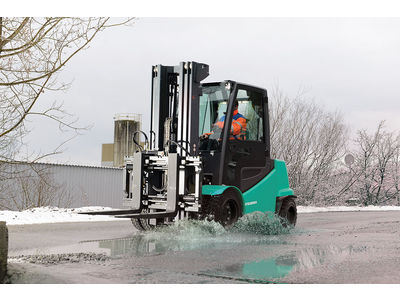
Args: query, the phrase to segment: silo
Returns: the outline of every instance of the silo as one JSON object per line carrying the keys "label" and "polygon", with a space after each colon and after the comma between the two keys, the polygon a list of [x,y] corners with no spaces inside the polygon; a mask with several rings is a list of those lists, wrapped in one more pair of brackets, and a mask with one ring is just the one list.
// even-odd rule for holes
{"label": "silo", "polygon": [[[114,148],[113,146],[114,157],[113,162],[115,167],[120,167],[124,165],[124,158],[127,156],[132,156],[135,151],[136,153],[137,147],[133,141],[133,135],[136,131],[141,130],[141,114],[118,114],[114,116]],[[140,134],[136,134],[136,141],[140,144]]]}

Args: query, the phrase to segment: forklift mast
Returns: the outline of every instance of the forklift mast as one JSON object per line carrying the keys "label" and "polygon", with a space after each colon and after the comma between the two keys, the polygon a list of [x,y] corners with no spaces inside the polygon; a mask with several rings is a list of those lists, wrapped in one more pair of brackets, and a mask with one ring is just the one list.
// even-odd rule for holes
{"label": "forklift mast", "polygon": [[151,119],[149,149],[138,152],[131,157],[126,158],[126,172],[124,178],[124,188],[126,196],[122,205],[130,208],[125,215],[116,217],[125,217],[157,220],[155,219],[175,218],[179,212],[178,218],[186,218],[190,212],[199,212],[201,205],[202,177],[202,161],[198,155],[199,133],[199,98],[201,94],[201,87],[200,82],[209,75],[209,65],[192,62],[182,62],[177,66],[169,66],[157,65],[152,67]]}
{"label": "forklift mast", "polygon": [[201,95],[201,87],[200,82],[206,78],[209,74],[209,67],[207,64],[192,62],[182,62],[176,66],[169,66],[157,65],[152,68],[151,118],[150,133],[150,150],[166,151],[172,153],[178,153],[182,158],[191,152],[194,156],[198,151],[199,145],[199,125],[198,121],[199,111],[199,98]]}

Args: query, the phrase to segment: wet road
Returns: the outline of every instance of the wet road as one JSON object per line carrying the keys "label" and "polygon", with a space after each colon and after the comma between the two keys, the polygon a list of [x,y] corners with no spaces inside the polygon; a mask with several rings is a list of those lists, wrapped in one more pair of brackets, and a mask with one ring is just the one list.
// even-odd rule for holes
{"label": "wet road", "polygon": [[[85,223],[46,224],[41,225],[9,226],[10,246],[9,252],[12,282],[43,283],[246,283],[250,282],[265,283],[400,283],[400,212],[396,211],[386,212],[340,212],[299,214],[297,227],[288,234],[272,235],[227,231],[217,226],[202,224],[186,224],[185,228],[168,228],[151,233],[139,234],[128,221]],[[258,231],[254,223],[251,228]]]}

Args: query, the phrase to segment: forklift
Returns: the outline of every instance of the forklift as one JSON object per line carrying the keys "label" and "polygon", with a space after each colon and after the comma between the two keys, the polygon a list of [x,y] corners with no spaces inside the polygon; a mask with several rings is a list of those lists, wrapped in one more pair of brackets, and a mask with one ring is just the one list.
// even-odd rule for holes
{"label": "forklift", "polygon": [[[294,191],[290,188],[285,162],[270,158],[270,134],[267,90],[230,80],[220,82],[202,83],[209,74],[208,64],[192,62],[182,62],[176,66],[157,65],[152,67],[151,118],[149,135],[142,131],[136,132],[131,137],[139,150],[132,156],[125,159],[123,186],[125,194],[123,205],[127,209],[87,213],[91,214],[113,215],[117,218],[130,218],[133,224],[138,230],[145,231],[164,224],[168,224],[184,218],[213,220],[225,226],[232,226],[242,215],[258,211],[277,214],[285,225],[295,226],[297,215]],[[144,144],[140,144],[140,136],[144,136]],[[236,122],[239,114],[241,123]]]}

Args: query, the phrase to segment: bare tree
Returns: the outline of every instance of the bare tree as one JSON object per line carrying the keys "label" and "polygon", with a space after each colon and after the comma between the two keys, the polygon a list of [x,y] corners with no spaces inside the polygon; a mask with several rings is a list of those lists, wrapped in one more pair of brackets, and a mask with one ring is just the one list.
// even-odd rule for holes
{"label": "bare tree", "polygon": [[337,187],[332,189],[332,179],[336,174],[338,166],[345,151],[347,136],[346,129],[341,114],[326,112],[311,101],[307,101],[302,93],[291,99],[283,94],[279,89],[275,88],[270,96],[271,148],[273,157],[282,159],[287,163],[289,180],[299,198],[299,204],[319,204],[326,203],[334,198],[337,192]]}
{"label": "bare tree", "polygon": [[23,137],[28,133],[25,124],[28,115],[39,115],[53,120],[58,123],[61,130],[70,129],[75,131],[81,129],[76,124],[76,120],[63,109],[62,103],[56,102],[43,110],[35,110],[39,97],[46,91],[54,91],[67,89],[69,84],[58,82],[57,75],[74,56],[88,46],[98,33],[109,27],[124,24],[131,23],[132,17],[117,23],[111,23],[110,18],[8,18],[0,17],[0,161],[12,161],[23,141]]}
{"label": "bare tree", "polygon": [[350,170],[351,177],[355,179],[350,187],[360,200],[363,205],[374,205],[390,203],[394,200],[398,205],[399,193],[399,168],[400,136],[394,132],[389,132],[384,130],[384,121],[381,121],[373,134],[369,134],[366,130],[362,130],[358,131],[355,143],[356,148],[354,152],[355,159],[355,163]]}
{"label": "bare tree", "polygon": [[[71,130],[76,133],[85,128],[76,125],[77,119],[65,111],[62,103],[56,101],[46,107],[39,109],[37,104],[42,93],[64,90],[71,85],[58,81],[57,75],[75,55],[87,48],[95,37],[102,31],[110,27],[132,23],[133,18],[114,20],[102,17],[92,18],[61,18],[57,17],[41,18],[10,18],[0,17],[0,206],[4,208],[10,204],[19,209],[45,205],[54,203],[56,194],[60,198],[67,198],[66,191],[62,192],[62,187],[55,185],[47,173],[42,170],[35,170],[35,175],[24,167],[18,167],[19,162],[15,160],[24,144],[24,137],[29,133],[26,123],[29,116],[37,116],[51,119],[57,123],[61,131]],[[48,154],[25,157],[24,160],[33,162],[45,156],[58,153],[59,146],[54,150],[46,150]],[[15,199],[18,193],[14,193],[16,186],[20,188],[24,199]],[[31,170],[35,169],[35,165],[30,165]]]}
{"label": "bare tree", "polygon": [[348,166],[343,163],[343,158],[346,151],[348,136],[340,113],[330,113],[325,111],[313,102],[304,99],[304,94],[300,93],[292,99],[284,95],[279,89],[275,88],[270,96],[271,150],[273,157],[282,159],[287,163],[289,179],[291,184],[299,198],[299,204],[329,205],[342,204],[350,198],[358,199],[358,203],[365,205],[400,204],[400,135],[394,132],[389,132],[384,129],[384,121],[380,122],[375,132],[371,134],[364,130],[359,130],[352,146],[352,153],[355,158],[354,163]]}
{"label": "bare tree", "polygon": [[400,185],[399,187],[400,179],[400,147],[394,151],[392,167],[390,171],[390,179],[393,183],[395,196],[395,200],[396,200],[395,204],[400,206]]}

